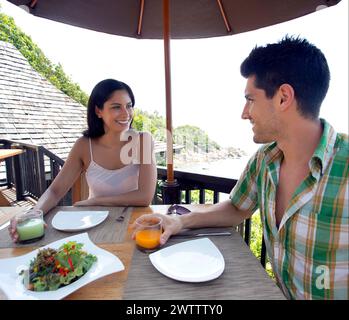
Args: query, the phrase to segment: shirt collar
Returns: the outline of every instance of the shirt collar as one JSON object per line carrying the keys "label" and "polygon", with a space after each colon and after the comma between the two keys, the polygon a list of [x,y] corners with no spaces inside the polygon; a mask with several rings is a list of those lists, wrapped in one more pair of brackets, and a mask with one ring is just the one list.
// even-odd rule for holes
{"label": "shirt collar", "polygon": [[320,166],[321,174],[323,174],[329,162],[335,146],[336,137],[336,133],[332,126],[324,119],[320,119],[321,123],[323,127],[323,132],[318,145],[309,163],[310,168],[315,165],[316,166]]}
{"label": "shirt collar", "polygon": [[278,142],[273,142],[266,145],[265,146],[264,151],[266,164],[268,165],[272,162],[273,162],[277,159],[282,157],[283,155],[282,151],[278,148],[277,143]]}

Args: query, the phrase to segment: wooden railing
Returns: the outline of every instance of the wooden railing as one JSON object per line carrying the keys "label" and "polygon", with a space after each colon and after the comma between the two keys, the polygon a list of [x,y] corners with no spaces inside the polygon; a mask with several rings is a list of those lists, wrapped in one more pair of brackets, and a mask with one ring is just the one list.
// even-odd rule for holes
{"label": "wooden railing", "polygon": [[[0,148],[21,148],[25,152],[19,155],[19,162],[12,159],[6,160],[6,181],[3,183],[10,187],[16,187],[17,200],[22,200],[25,196],[29,196],[35,199],[39,198],[57,175],[65,161],[43,147],[9,140],[0,140]],[[174,177],[179,183],[182,195],[180,203],[189,204],[193,202],[193,192],[199,192],[198,203],[203,204],[208,202],[206,198],[207,191],[212,191],[213,195],[212,199],[212,203],[219,202],[221,192],[228,195],[238,180],[194,173],[185,171],[175,170]],[[77,201],[83,189],[83,184],[79,178],[74,186],[61,201],[58,205],[72,205],[73,202]],[[250,245],[251,233],[251,219],[248,219],[236,228],[249,246]],[[158,167],[158,180],[162,181],[166,180],[167,173],[165,167]],[[262,238],[261,257],[261,263],[265,268],[266,254],[264,241]],[[154,203],[161,203],[161,193],[158,188],[157,193],[154,197]]]}
{"label": "wooden railing", "polygon": [[[0,148],[16,148],[23,149],[24,152],[18,156],[16,160],[12,158],[6,160],[6,181],[1,184],[6,184],[8,188],[15,187],[17,200],[22,200],[27,196],[32,198],[38,200],[48,187],[57,175],[64,164],[64,160],[58,157],[44,147],[15,141],[0,139]],[[72,191],[70,190],[59,203],[59,205],[71,205],[72,201]]]}

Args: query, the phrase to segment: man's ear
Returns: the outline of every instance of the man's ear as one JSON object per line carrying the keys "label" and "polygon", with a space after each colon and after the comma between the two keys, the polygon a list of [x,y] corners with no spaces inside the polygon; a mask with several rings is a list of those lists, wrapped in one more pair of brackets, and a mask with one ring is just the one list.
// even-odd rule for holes
{"label": "man's ear", "polygon": [[101,112],[101,111],[96,105],[95,107],[95,112],[98,118],[101,118],[102,117]]}
{"label": "man's ear", "polygon": [[280,110],[284,111],[288,109],[294,102],[295,97],[294,94],[294,90],[292,86],[288,84],[282,84],[279,88]]}

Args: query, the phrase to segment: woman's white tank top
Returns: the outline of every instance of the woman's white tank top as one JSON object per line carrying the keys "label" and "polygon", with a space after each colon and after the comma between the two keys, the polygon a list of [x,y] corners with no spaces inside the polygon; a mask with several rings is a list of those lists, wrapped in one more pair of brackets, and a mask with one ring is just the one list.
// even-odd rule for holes
{"label": "woman's white tank top", "polygon": [[118,195],[137,190],[138,189],[139,171],[139,164],[133,164],[127,165],[119,169],[112,170],[106,169],[96,163],[93,159],[92,146],[91,139],[89,139],[90,155],[91,160],[89,165],[86,171],[86,180],[89,187],[89,199],[95,197],[115,196]]}

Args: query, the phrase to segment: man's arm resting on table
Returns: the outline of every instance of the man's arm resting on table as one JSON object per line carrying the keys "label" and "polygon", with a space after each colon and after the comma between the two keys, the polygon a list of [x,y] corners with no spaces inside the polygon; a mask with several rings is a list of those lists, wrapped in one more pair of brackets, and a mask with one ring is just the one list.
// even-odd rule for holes
{"label": "man's arm resting on table", "polygon": [[182,224],[182,228],[193,228],[214,227],[237,226],[245,220],[251,217],[253,213],[250,211],[245,211],[237,209],[231,202],[229,199],[220,203],[215,204],[206,209],[199,212],[195,211],[189,214],[179,216]]}
{"label": "man's arm resting on table", "polygon": [[[226,227],[237,226],[252,215],[252,212],[239,210],[228,200],[223,202],[213,205],[208,208],[201,211],[194,211],[188,214],[170,216],[157,213],[151,214],[152,215],[146,214],[138,218],[138,220],[143,221],[150,220],[157,216],[163,219],[163,232],[160,239],[160,244],[162,245],[166,243],[169,238],[184,229],[191,228],[191,229],[209,227]],[[134,223],[132,228],[136,228],[136,224]],[[134,238],[135,233],[133,235]]]}

